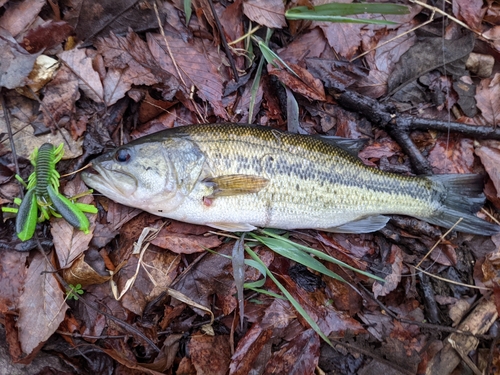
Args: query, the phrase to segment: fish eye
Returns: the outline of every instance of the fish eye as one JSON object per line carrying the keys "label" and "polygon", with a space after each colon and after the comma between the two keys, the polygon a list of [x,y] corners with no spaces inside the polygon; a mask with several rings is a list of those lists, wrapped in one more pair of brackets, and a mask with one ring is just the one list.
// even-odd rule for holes
{"label": "fish eye", "polygon": [[120,149],[115,153],[114,157],[117,162],[123,163],[128,161],[131,157],[130,152],[126,149]]}

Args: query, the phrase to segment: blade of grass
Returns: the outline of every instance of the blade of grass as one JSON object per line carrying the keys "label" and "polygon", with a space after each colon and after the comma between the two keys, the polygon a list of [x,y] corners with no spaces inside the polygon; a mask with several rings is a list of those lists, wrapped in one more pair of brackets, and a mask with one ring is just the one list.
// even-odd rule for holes
{"label": "blade of grass", "polygon": [[395,24],[395,22],[382,20],[358,19],[341,17],[346,15],[367,14],[391,14],[398,15],[409,14],[409,8],[403,5],[395,4],[356,3],[330,3],[317,6],[311,9],[305,6],[301,6],[289,9],[285,14],[285,17],[291,20],[307,20],[318,21],[341,22],[366,23],[379,24]]}
{"label": "blade of grass", "polygon": [[[385,283],[385,280],[379,277],[368,272],[363,271],[356,268],[350,265],[332,257],[322,252],[300,244],[294,242],[286,238],[276,234],[271,231],[265,230],[260,231],[270,237],[272,237],[293,245],[298,249],[302,250],[319,258],[333,263],[345,268],[349,269],[353,271],[383,283]],[[249,234],[255,238],[255,234],[251,233]],[[257,239],[260,241],[260,239],[256,238]]]}
{"label": "blade of grass", "polygon": [[188,25],[191,17],[192,11],[191,4],[191,0],[184,0],[184,9],[186,21],[186,26]]}
{"label": "blade of grass", "polygon": [[[326,335],[322,332],[320,328],[317,324],[309,315],[300,304],[286,289],[274,276],[266,266],[266,274],[275,284],[296,310],[304,319],[317,334],[326,342],[333,347],[332,343],[330,341]],[[245,249],[250,256],[258,263],[265,267],[264,263],[260,259],[255,252],[248,247],[245,247]]]}
{"label": "blade of grass", "polygon": [[289,243],[275,238],[263,237],[250,233],[250,235],[275,252],[285,257],[316,271],[331,277],[345,283],[349,283],[345,279],[330,270],[320,262],[295,246],[293,242]]}
{"label": "blade of grass", "polygon": [[267,62],[272,65],[278,69],[285,67],[290,73],[294,75],[298,78],[300,78],[288,64],[283,60],[273,51],[267,45],[268,41],[262,41],[258,36],[251,36],[257,42],[260,49]]}

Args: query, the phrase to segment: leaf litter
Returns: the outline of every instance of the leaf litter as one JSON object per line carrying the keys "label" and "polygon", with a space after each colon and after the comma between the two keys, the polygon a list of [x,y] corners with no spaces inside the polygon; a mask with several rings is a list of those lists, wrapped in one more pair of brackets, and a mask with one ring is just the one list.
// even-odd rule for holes
{"label": "leaf litter", "polygon": [[[95,195],[100,214],[91,216],[92,232],[86,235],[56,218],[36,231],[47,256],[33,250],[38,244],[16,244],[11,220],[5,218],[0,244],[0,317],[8,335],[10,362],[30,362],[44,346],[53,348],[78,374],[94,367],[96,374],[108,373],[97,365],[100,357],[115,373],[291,373],[312,374],[315,368],[349,374],[388,371],[413,374],[431,371],[448,375],[462,359],[447,339],[449,335],[465,352],[475,349],[474,365],[496,373],[500,348],[487,330],[498,321],[500,298],[498,274],[498,236],[480,240],[472,235],[454,234],[442,241],[420,266],[423,271],[442,278],[421,277],[414,268],[441,236],[435,228],[394,218],[384,230],[372,234],[350,235],[306,231],[288,234],[291,239],[387,280],[382,284],[328,262],[323,264],[357,288],[298,266],[292,261],[247,240],[275,277],[335,344],[330,348],[287,300],[245,289],[243,309],[238,301],[230,258],[235,241],[206,227],[164,220]],[[483,56],[497,56],[498,44],[495,7],[457,0],[442,19],[433,19],[429,9],[412,5],[410,15],[384,17],[400,24],[390,26],[315,22],[290,23],[283,14],[292,6],[312,4],[241,0],[215,4],[216,16],[204,1],[194,2],[194,13],[186,27],[183,1],[164,2],[155,13],[153,5],[105,1],[99,9],[82,0],[76,0],[65,11],[43,8],[44,2],[2,3],[0,48],[8,59],[1,72],[5,110],[9,110],[22,176],[30,174],[30,167],[24,160],[35,146],[65,134],[68,160],[60,163],[61,174],[89,161],[91,154],[154,131],[197,121],[247,121],[251,111],[254,123],[285,127],[287,93],[298,103],[298,118],[303,132],[369,139],[360,156],[370,166],[410,174],[409,158],[384,130],[372,127],[364,118],[337,105],[334,86],[379,99],[403,83],[409,83],[389,100],[394,107],[432,119],[455,117],[459,122],[497,127],[499,70],[482,57],[468,74],[465,61],[470,51]],[[496,208],[500,207],[499,149],[497,140],[474,140],[463,135],[441,134],[431,129],[412,133],[412,137],[436,173],[487,173],[486,194]],[[254,26],[275,28],[269,46],[294,72],[266,65],[259,85],[252,87],[257,61],[244,56],[245,39],[233,42]],[[11,180],[14,165],[6,135],[0,147],[0,160],[6,176],[0,188],[2,202],[10,202],[20,191]],[[33,92],[31,69],[42,52],[60,63],[51,79]],[[86,190],[78,178],[62,179],[69,197]],[[84,291],[78,301],[66,299],[67,284],[81,285]],[[155,238],[138,245],[140,235],[146,227],[161,228]],[[244,282],[263,280],[256,268],[243,266]],[[473,344],[453,329],[466,327],[478,336]],[[259,289],[280,295],[280,290],[268,277]],[[473,30],[463,34],[453,22],[454,16]],[[449,48],[443,58],[440,47],[454,46],[461,40],[460,48]],[[485,35],[481,48],[476,48],[479,30]],[[486,206],[486,213],[498,217],[494,208]],[[1,119],[2,134],[8,133],[5,119]],[[226,38],[231,57],[221,44]],[[489,289],[464,288],[460,283]],[[158,17],[165,32],[158,32]],[[231,84],[240,87],[224,93]],[[116,300],[113,291],[124,294]],[[253,54],[261,56],[255,44]],[[416,31],[428,19],[432,21]]]}

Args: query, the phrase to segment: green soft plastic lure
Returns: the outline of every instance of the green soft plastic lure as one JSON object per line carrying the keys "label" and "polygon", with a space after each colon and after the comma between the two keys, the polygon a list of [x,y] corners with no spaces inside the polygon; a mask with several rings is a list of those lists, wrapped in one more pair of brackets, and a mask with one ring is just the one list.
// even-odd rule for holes
{"label": "green soft plastic lure", "polygon": [[90,224],[88,219],[84,213],[97,213],[97,208],[92,205],[80,203],[76,203],[59,193],[59,181],[60,175],[56,169],[56,164],[62,159],[64,152],[62,143],[56,148],[51,143],[45,143],[39,149],[35,149],[30,157],[31,162],[35,169],[33,173],[29,176],[27,185],[17,174],[16,178],[27,188],[27,192],[23,201],[17,198],[13,201],[19,205],[19,209],[13,208],[2,208],[2,211],[17,213],[16,222],[16,231],[19,238],[23,241],[29,240],[33,236],[37,223],[50,219],[51,216],[64,218],[69,224],[85,233],[89,233]]}

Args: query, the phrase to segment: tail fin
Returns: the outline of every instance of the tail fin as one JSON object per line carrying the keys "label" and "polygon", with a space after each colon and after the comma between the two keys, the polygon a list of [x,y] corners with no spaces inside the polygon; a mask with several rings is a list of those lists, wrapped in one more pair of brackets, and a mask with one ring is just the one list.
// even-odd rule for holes
{"label": "tail fin", "polygon": [[500,232],[500,226],[493,224],[481,219],[474,215],[481,207],[485,201],[485,197],[483,193],[483,177],[476,174],[452,175],[438,175],[427,177],[431,180],[442,185],[446,191],[445,197],[442,203],[442,207],[437,214],[424,220],[429,222],[446,228],[450,228],[461,218],[463,219],[454,227],[458,231],[481,235],[492,235]]}

